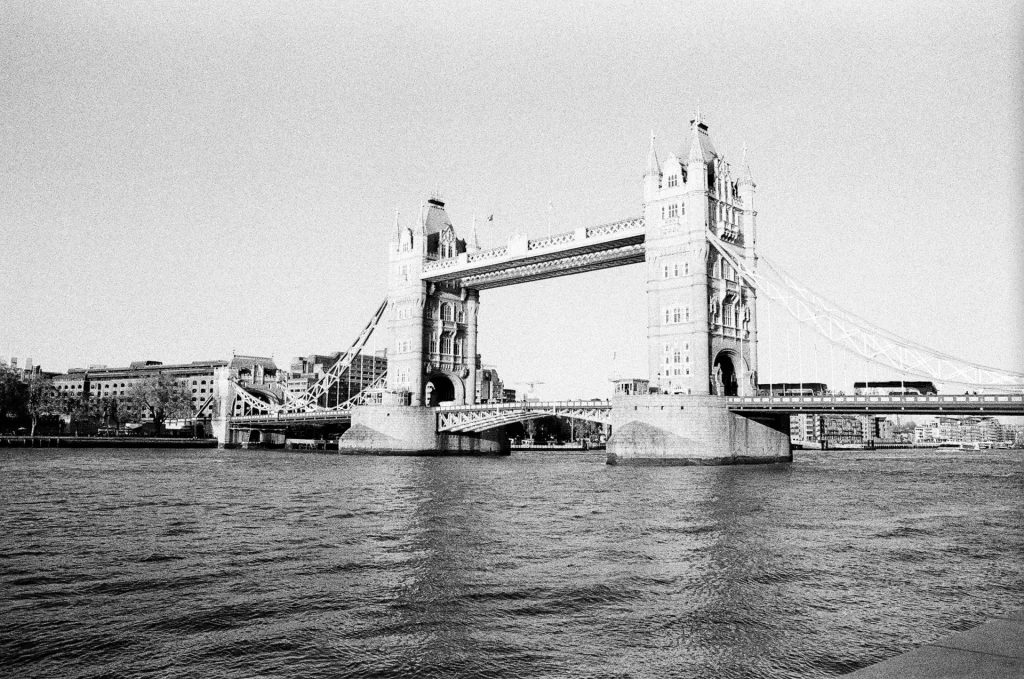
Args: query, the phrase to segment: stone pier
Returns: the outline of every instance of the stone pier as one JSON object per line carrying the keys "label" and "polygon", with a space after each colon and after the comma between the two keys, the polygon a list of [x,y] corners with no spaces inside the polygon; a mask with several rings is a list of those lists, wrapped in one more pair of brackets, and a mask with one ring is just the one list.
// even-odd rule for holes
{"label": "stone pier", "polygon": [[715,465],[792,462],[788,415],[782,415],[761,419],[754,419],[729,412],[723,399],[712,396],[639,395],[614,398],[612,404],[612,436],[607,445],[609,465]]}
{"label": "stone pier", "polygon": [[352,412],[352,425],[339,440],[338,445],[340,454],[399,455],[497,455],[510,454],[510,445],[503,428],[474,434],[462,433],[437,433],[437,412],[431,407],[391,405],[368,405],[354,408]]}

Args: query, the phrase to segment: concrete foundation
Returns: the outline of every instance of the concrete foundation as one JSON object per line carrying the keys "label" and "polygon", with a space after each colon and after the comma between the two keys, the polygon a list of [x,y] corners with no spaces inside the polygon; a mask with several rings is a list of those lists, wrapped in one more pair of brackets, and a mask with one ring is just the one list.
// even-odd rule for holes
{"label": "concrete foundation", "polygon": [[788,416],[782,415],[756,420],[729,412],[723,399],[712,396],[643,395],[614,398],[611,416],[613,432],[607,446],[609,465],[717,465],[792,462]]}
{"label": "concrete foundation", "polygon": [[214,417],[211,422],[211,428],[213,436],[217,441],[217,447],[221,449],[239,447],[231,440],[230,417]]}
{"label": "concrete foundation", "polygon": [[510,453],[509,441],[502,428],[479,433],[437,433],[436,428],[436,413],[433,408],[415,406],[369,405],[354,408],[352,412],[352,426],[338,441],[339,454],[391,455],[490,455]]}

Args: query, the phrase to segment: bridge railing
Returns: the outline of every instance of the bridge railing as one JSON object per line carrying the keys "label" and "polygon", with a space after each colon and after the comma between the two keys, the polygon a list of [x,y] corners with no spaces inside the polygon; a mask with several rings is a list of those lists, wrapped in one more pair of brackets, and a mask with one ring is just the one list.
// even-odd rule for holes
{"label": "bridge railing", "polygon": [[737,404],[806,403],[920,403],[927,404],[942,403],[991,404],[1000,403],[1024,403],[1024,395],[1007,394],[951,395],[831,395],[809,396],[785,396],[779,395],[744,397],[729,397],[728,402]]}
{"label": "bridge railing", "polygon": [[542,401],[518,401],[469,405],[442,405],[436,407],[439,412],[465,411],[509,411],[556,408],[611,408],[611,400],[592,400]]}
{"label": "bridge railing", "polygon": [[334,409],[330,410],[325,409],[320,411],[302,412],[279,412],[271,414],[233,416],[230,421],[239,423],[258,422],[301,421],[326,420],[334,420],[343,419],[352,415],[349,410]]}
{"label": "bridge railing", "polygon": [[[643,217],[635,217],[593,227],[583,228],[533,239],[527,239],[524,254],[532,253],[573,243],[581,243],[595,239],[602,239],[622,233],[627,235],[631,232],[643,232],[645,225]],[[509,246],[502,246],[495,248],[467,253],[464,260],[459,256],[424,262],[422,269],[424,273],[452,268],[464,263],[473,264],[503,258],[509,255]]]}

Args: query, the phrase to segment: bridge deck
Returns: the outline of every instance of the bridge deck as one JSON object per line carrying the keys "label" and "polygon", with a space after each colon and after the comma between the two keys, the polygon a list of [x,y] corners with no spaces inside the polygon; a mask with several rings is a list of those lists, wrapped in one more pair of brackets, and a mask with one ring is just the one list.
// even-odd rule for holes
{"label": "bridge deck", "polygon": [[239,416],[231,418],[231,426],[244,425],[251,425],[263,427],[285,426],[297,424],[323,424],[351,422],[351,411],[323,410],[310,412]]}
{"label": "bridge deck", "polygon": [[733,412],[749,414],[767,413],[780,414],[906,414],[1003,416],[1024,415],[1024,394],[989,394],[985,395],[897,395],[857,396],[847,395],[728,397],[728,407]]}
{"label": "bridge deck", "polygon": [[[730,397],[725,400],[730,411],[742,414],[873,414],[877,415],[900,414],[1004,416],[1024,416],[1024,394],[988,394],[984,395],[895,395],[863,396],[843,395]],[[521,420],[552,415],[606,422],[613,406],[610,400],[573,400],[569,401],[526,401],[473,405],[447,405],[436,408],[440,431],[478,431]],[[301,424],[322,424],[351,422],[351,412],[334,410],[268,415],[251,415],[232,418],[230,426],[270,428]]]}

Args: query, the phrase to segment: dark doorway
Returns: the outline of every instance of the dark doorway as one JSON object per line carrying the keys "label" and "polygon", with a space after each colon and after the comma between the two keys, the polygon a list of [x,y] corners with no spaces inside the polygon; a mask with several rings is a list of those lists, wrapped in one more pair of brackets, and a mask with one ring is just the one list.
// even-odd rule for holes
{"label": "dark doorway", "polygon": [[715,393],[720,396],[734,396],[738,395],[738,387],[736,371],[732,360],[728,354],[724,353],[720,353],[715,359],[712,379],[714,380]]}
{"label": "dark doorway", "polygon": [[426,396],[425,400],[427,405],[433,407],[438,405],[443,402],[455,401],[455,391],[454,386],[450,380],[443,375],[434,375],[429,380],[426,386]]}

